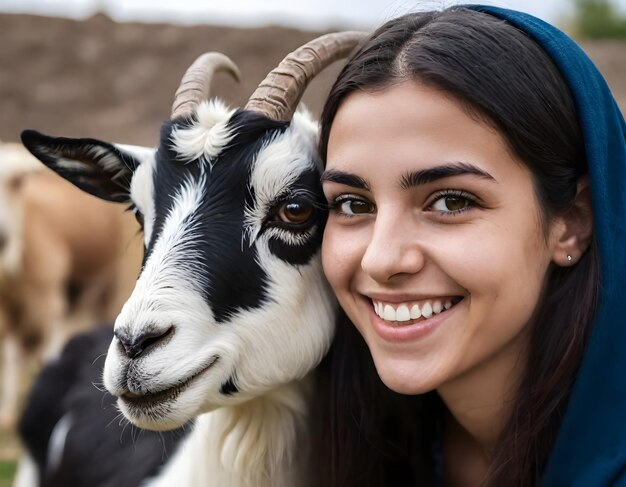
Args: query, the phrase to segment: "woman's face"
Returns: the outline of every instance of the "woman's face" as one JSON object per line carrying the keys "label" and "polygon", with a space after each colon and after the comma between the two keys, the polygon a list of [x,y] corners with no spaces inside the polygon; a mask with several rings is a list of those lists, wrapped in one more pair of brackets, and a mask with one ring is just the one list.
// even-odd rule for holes
{"label": "woman's face", "polygon": [[502,137],[490,126],[468,113],[461,105],[440,91],[407,81],[378,93],[354,92],[343,102],[333,123],[329,139],[326,171],[323,177],[324,193],[332,208],[323,239],[323,262],[326,275],[346,313],[367,342],[381,379],[396,392],[415,394],[435,389],[475,372],[487,372],[493,364],[519,359],[527,341],[529,322],[536,306],[550,261],[553,236],[542,224],[529,170],[510,153]]}

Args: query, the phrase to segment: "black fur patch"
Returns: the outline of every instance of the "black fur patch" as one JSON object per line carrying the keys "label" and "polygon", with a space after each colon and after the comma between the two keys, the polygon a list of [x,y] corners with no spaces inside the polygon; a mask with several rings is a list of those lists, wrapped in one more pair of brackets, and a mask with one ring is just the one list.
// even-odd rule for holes
{"label": "black fur patch", "polygon": [[234,376],[231,376],[228,380],[221,385],[220,392],[221,394],[231,396],[239,392],[239,390],[235,382],[236,380]]}

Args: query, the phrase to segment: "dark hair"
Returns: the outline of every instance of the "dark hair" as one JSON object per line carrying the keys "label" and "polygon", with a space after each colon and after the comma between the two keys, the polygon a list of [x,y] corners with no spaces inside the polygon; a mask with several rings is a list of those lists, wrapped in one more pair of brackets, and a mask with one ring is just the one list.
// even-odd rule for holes
{"label": "dark hair", "polygon": [[[587,172],[583,140],[570,91],[549,56],[525,32],[491,15],[458,6],[441,11],[409,14],[386,23],[369,38],[346,64],[332,88],[322,114],[320,152],[324,160],[333,119],[345,98],[357,90],[372,92],[411,80],[445,92],[461,103],[472,116],[495,127],[507,143],[511,152],[530,168],[544,223],[568,210],[576,195],[578,179]],[[439,434],[437,427],[443,407],[432,394],[414,397],[400,396],[386,389],[379,380],[364,342],[347,320],[339,328],[337,338],[326,363],[327,376],[323,379],[320,411],[331,411],[319,421],[315,462],[327,467],[319,471],[325,476],[320,486],[376,486],[404,484],[390,482],[389,476],[402,462],[405,485],[431,485],[436,464],[431,455]],[[538,485],[557,434],[591,325],[598,295],[599,269],[596,245],[594,241],[576,265],[566,268],[550,265],[545,288],[534,317],[528,364],[520,384],[512,414],[502,433],[485,483],[490,486],[528,487]]]}

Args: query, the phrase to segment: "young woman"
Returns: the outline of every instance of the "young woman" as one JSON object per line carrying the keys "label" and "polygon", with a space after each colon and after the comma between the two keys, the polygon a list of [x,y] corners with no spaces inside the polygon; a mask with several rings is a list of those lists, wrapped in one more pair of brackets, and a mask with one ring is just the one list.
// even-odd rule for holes
{"label": "young woman", "polygon": [[322,183],[330,208],[323,244],[324,269],[346,316],[328,361],[330,382],[320,411],[332,411],[320,418],[318,452],[319,469],[316,485],[334,486],[431,485],[460,486],[593,486],[626,485],[626,297],[626,132],[623,118],[599,72],[573,41],[552,26],[522,13],[490,7],[454,7],[443,11],[412,14],[390,21],[375,32],[345,66],[330,93],[322,118],[321,153],[327,164]]}

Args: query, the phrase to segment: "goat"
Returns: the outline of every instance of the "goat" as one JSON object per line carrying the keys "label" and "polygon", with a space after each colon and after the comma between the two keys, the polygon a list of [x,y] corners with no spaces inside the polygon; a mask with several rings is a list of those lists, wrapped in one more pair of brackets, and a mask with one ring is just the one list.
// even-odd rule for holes
{"label": "goat", "polygon": [[119,207],[86,195],[44,168],[21,144],[1,144],[0,149],[0,337],[3,343],[3,377],[0,408],[0,427],[4,429],[13,426],[18,413],[20,375],[29,359],[36,359],[40,363],[55,355],[78,322],[70,319],[69,311],[89,313],[100,319],[112,319],[122,306],[121,291],[130,292],[128,274],[122,267],[131,265],[125,248],[129,222]]}
{"label": "goat", "polygon": [[336,303],[322,273],[319,253],[325,216],[320,177],[322,165],[316,151],[317,125],[306,113],[293,113],[307,84],[323,67],[348,54],[365,35],[353,32],[324,35],[291,53],[264,79],[243,109],[230,109],[218,100],[207,101],[212,73],[223,70],[238,78],[238,70],[231,60],[216,52],[203,55],[189,68],[176,94],[171,119],[163,125],[157,150],[117,145],[92,139],[53,138],[29,130],[22,133],[23,144],[45,164],[83,190],[110,201],[129,202],[143,226],[145,250],[143,267],[132,294],[117,318],[104,369],[104,386],[118,398],[118,407],[133,424],[146,429],[163,430],[179,427],[197,416],[192,431],[163,471],[146,485],[293,487],[302,484],[306,455],[307,402],[312,391],[310,373],[325,355],[333,337]]}

